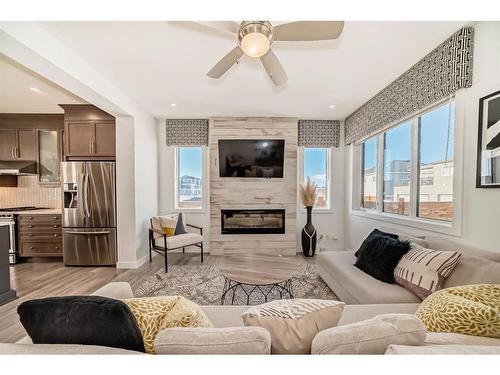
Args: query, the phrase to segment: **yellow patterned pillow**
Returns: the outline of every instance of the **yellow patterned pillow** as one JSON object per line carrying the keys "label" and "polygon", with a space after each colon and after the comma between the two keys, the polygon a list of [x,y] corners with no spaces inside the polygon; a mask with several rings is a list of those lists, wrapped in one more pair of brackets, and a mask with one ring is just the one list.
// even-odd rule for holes
{"label": "yellow patterned pillow", "polygon": [[477,336],[500,338],[500,284],[479,284],[477,285],[470,285],[447,288],[433,293],[423,301],[417,310],[416,315],[427,327],[428,331],[437,332],[458,333]]}
{"label": "yellow patterned pillow", "polygon": [[213,325],[207,317],[199,305],[181,296],[162,296],[160,297],[151,297],[124,299],[123,302],[128,305],[135,317],[143,337],[144,345],[146,353],[154,354],[154,341],[159,331],[166,328],[181,327],[213,327]]}

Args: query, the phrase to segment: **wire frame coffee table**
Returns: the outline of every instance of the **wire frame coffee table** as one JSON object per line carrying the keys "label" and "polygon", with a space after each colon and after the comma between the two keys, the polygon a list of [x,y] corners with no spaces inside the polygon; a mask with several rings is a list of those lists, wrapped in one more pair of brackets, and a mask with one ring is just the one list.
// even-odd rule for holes
{"label": "wire frame coffee table", "polygon": [[259,255],[232,255],[225,256],[219,268],[224,278],[224,286],[221,298],[221,304],[234,304],[236,294],[241,291],[246,297],[246,304],[249,305],[251,296],[258,294],[267,302],[270,296],[279,296],[280,299],[285,298],[294,298],[293,291],[292,280],[299,270],[299,266],[294,257]]}

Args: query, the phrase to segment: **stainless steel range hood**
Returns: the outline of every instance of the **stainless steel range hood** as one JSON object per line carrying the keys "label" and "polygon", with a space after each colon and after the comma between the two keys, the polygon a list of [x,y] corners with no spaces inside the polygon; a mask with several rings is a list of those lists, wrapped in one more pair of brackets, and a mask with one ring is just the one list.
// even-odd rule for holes
{"label": "stainless steel range hood", "polygon": [[31,175],[37,175],[37,165],[36,161],[0,161],[0,175],[16,175],[20,176]]}

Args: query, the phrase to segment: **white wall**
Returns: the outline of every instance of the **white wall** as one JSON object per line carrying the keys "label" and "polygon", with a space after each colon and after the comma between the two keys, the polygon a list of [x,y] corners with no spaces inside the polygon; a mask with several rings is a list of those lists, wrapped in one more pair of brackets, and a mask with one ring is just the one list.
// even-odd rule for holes
{"label": "white wall", "polygon": [[[344,153],[342,148],[333,148],[332,155],[331,175],[332,179],[332,210],[328,212],[313,211],[313,223],[319,233],[326,234],[320,246],[338,250],[344,249]],[[158,131],[159,179],[159,214],[174,212],[174,151],[174,147],[167,147],[165,121],[158,121]],[[209,234],[210,224],[208,200],[210,195],[208,190],[209,184],[205,184],[206,186],[204,194],[205,210],[201,212],[186,212],[187,219],[190,223],[204,227],[204,248],[209,253]],[[306,219],[305,210],[299,206],[299,213],[297,219],[297,250],[301,251],[300,239],[299,235]],[[209,150],[207,149],[205,156],[207,160],[204,164],[204,176],[209,176]]]}
{"label": "white wall", "polygon": [[[500,22],[480,22],[475,25],[473,73],[473,83],[471,88],[460,90],[461,100],[457,101],[457,113],[463,113],[463,121],[457,121],[457,125],[463,123],[464,148],[455,150],[456,157],[463,157],[462,204],[462,228],[461,235],[456,237],[405,227],[351,214],[350,209],[346,209],[345,224],[345,244],[347,249],[356,250],[362,241],[371,230],[380,226],[397,229],[411,233],[433,235],[451,239],[464,244],[492,251],[500,252],[500,245],[498,241],[498,236],[500,212],[500,189],[475,189],[478,122],[478,108],[479,98],[496,91],[500,90]],[[347,208],[352,206],[352,146],[344,148],[345,159],[346,183],[345,203]]]}

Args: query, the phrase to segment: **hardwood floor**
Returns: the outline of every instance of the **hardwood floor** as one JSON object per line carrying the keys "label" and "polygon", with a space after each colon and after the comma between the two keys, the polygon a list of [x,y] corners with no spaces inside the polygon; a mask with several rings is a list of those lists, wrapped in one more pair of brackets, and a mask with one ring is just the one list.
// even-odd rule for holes
{"label": "hardwood floor", "polygon": [[[0,307],[0,343],[16,342],[26,335],[25,331],[20,322],[17,313],[17,306],[24,301],[51,296],[84,295],[91,293],[107,283],[113,281],[128,281],[135,290],[145,279],[154,274],[163,267],[164,261],[163,256],[155,256],[152,263],[147,263],[136,269],[130,270],[120,270],[110,267],[64,267],[61,262],[31,263],[21,263],[11,267],[11,279],[12,287],[16,289],[19,298]],[[200,264],[199,252],[177,253],[169,253],[168,257],[169,265],[177,265]],[[204,260],[204,264],[217,266],[222,262],[224,257],[207,255]],[[316,258],[307,258],[308,262],[314,263]]]}

